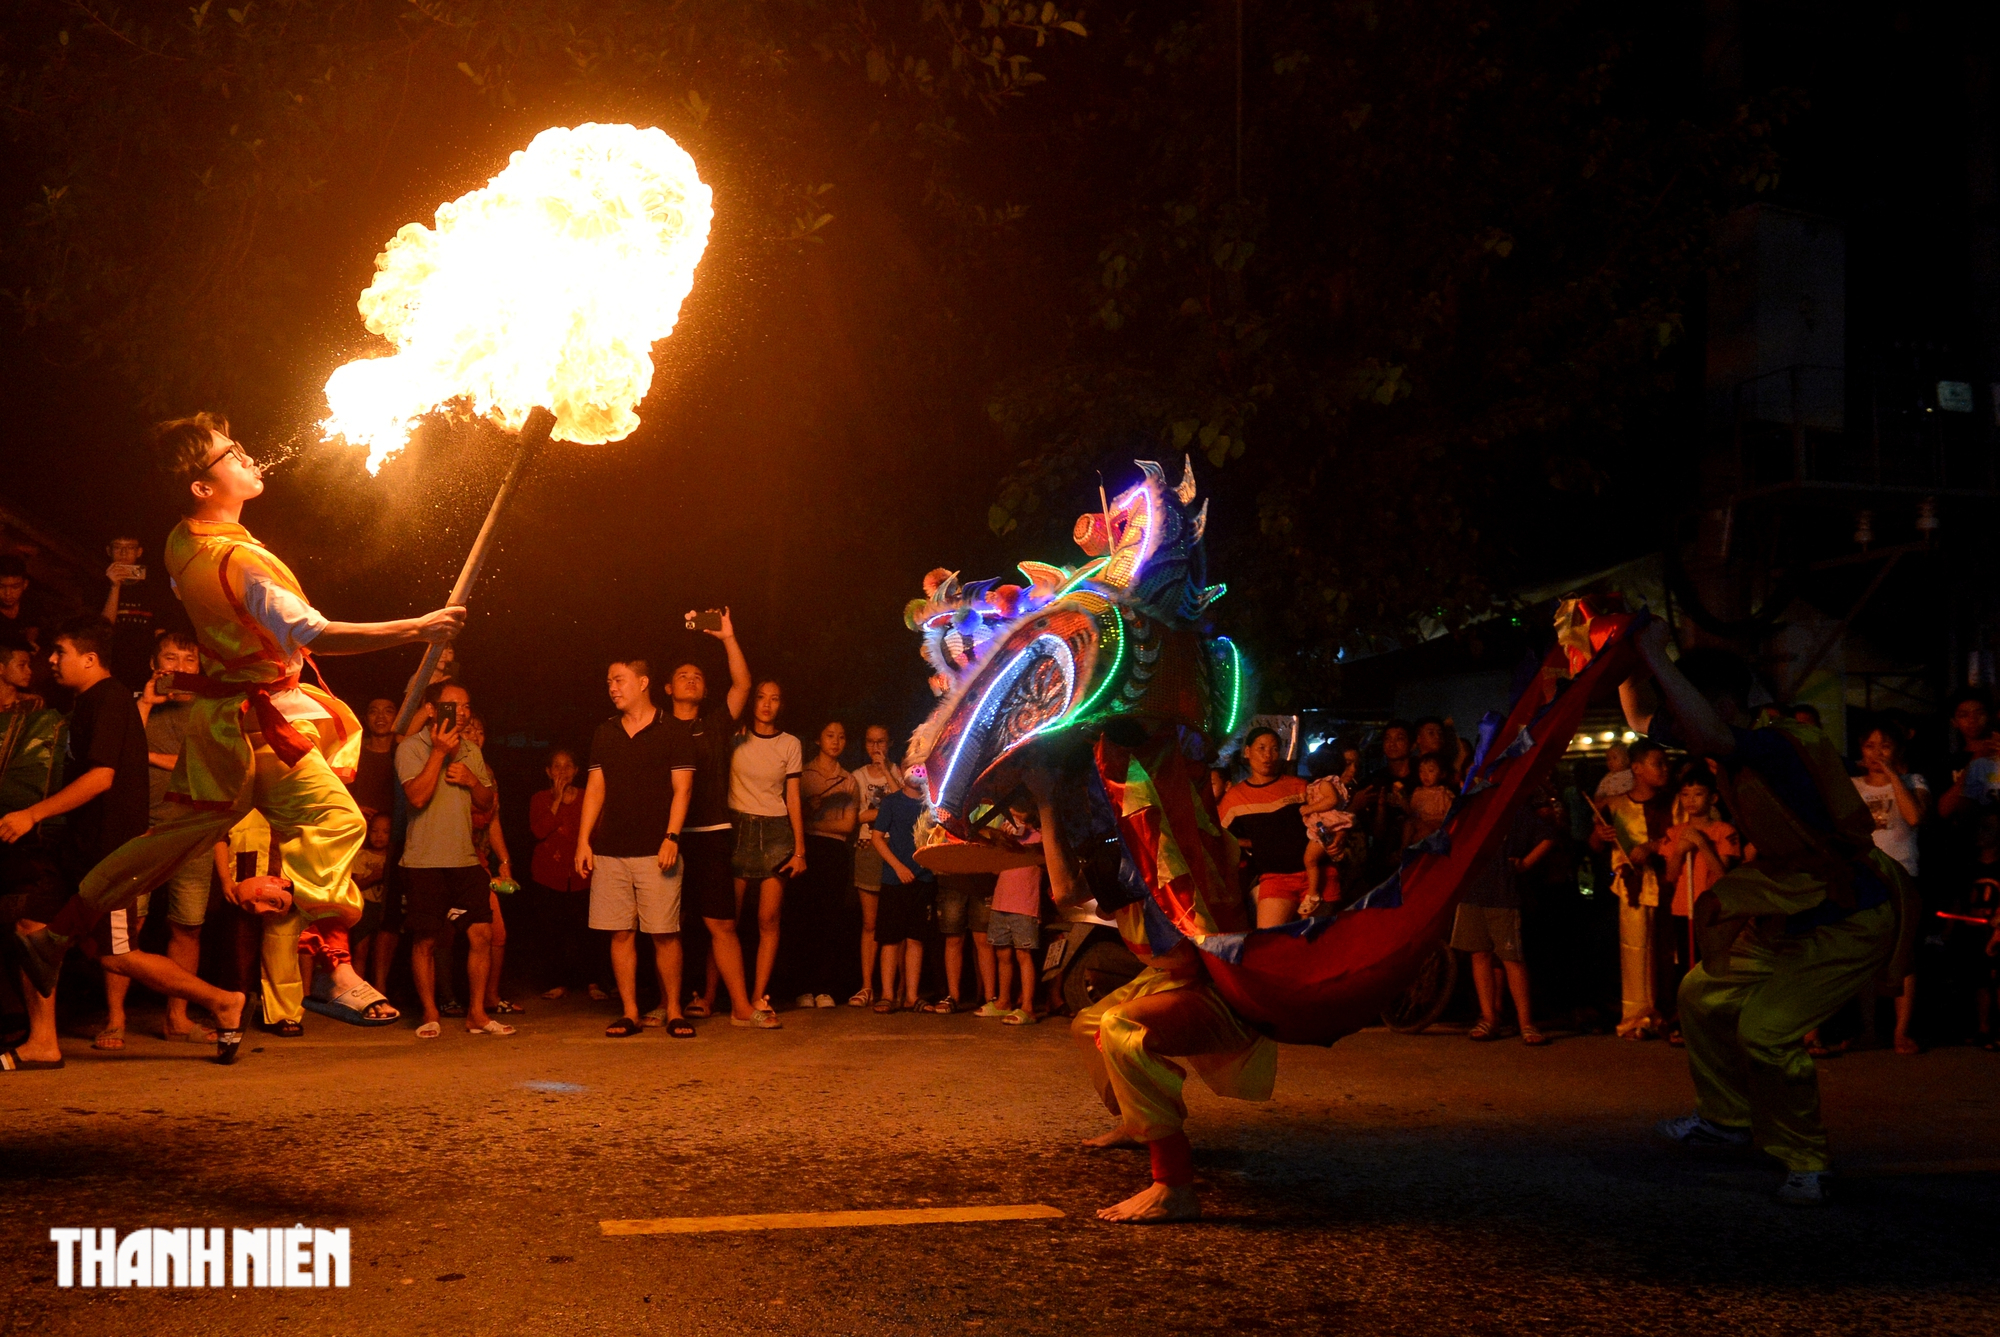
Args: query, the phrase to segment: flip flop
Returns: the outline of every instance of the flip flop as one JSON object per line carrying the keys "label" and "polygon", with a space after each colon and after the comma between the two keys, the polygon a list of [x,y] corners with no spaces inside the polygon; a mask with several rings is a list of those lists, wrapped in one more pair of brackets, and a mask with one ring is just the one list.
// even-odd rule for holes
{"label": "flip flop", "polygon": [[216,1035],[216,1049],[215,1062],[221,1065],[232,1065],[237,1062],[244,1036],[243,1030],[217,1030]]}
{"label": "flip flop", "polygon": [[685,1010],[685,1016],[696,1019],[704,1019],[713,1015],[713,1011],[705,1000],[696,999],[689,1002]]}
{"label": "flip flop", "polygon": [[887,1015],[901,1010],[901,1005],[894,999],[884,998],[876,1001],[872,1006],[873,1012],[878,1015]]}
{"label": "flip flop", "polygon": [[[380,990],[365,979],[351,989],[323,998],[306,998],[306,1006],[323,1016],[346,1022],[349,1026],[387,1026],[390,1022],[400,1020],[402,1016]],[[389,1014],[385,1017],[379,1010],[385,1006]]]}
{"label": "flip flop", "polygon": [[525,1015],[525,1009],[506,1000],[502,999],[487,1008],[488,1015]]}
{"label": "flip flop", "polygon": [[560,1000],[567,996],[568,990],[563,986],[555,986],[543,992],[540,996],[543,1000],[550,1001]]}
{"label": "flip flop", "polygon": [[125,1032],[123,1028],[107,1028],[93,1039],[92,1048],[102,1051],[122,1051],[125,1047]]}
{"label": "flip flop", "polygon": [[416,1037],[422,1039],[435,1039],[441,1037],[441,1024],[434,1021],[421,1024],[416,1030]]}
{"label": "flip flop", "polygon": [[667,1024],[667,1017],[664,1007],[659,1007],[643,1014],[640,1020],[643,1027],[650,1028],[659,1028]]}
{"label": "flip flop", "polygon": [[609,1038],[627,1038],[641,1034],[642,1029],[640,1023],[633,1019],[621,1016],[605,1028],[604,1034]]}
{"label": "flip flop", "polygon": [[65,1061],[61,1059],[51,1061],[21,1058],[17,1049],[9,1049],[0,1053],[0,1070],[5,1072],[49,1070],[62,1069],[65,1065]]}
{"label": "flip flop", "polygon": [[298,1038],[304,1035],[304,1028],[301,1022],[297,1020],[283,1020],[273,1023],[267,1023],[264,1028],[269,1033],[282,1038]]}
{"label": "flip flop", "polygon": [[696,1028],[684,1018],[675,1018],[668,1021],[666,1027],[667,1034],[673,1038],[695,1038],[697,1034]]}
{"label": "flip flop", "polygon": [[467,1034],[478,1035],[507,1036],[516,1034],[516,1028],[494,1020],[490,1019],[481,1027],[466,1027]]}

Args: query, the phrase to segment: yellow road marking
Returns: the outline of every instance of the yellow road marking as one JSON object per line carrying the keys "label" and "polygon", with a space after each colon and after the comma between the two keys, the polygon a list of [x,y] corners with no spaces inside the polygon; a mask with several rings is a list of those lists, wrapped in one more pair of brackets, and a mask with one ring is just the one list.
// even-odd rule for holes
{"label": "yellow road marking", "polygon": [[860,1227],[1050,1219],[1066,1215],[1058,1208],[1037,1204],[785,1213],[600,1221],[602,1235],[611,1236],[750,1231],[775,1229]]}

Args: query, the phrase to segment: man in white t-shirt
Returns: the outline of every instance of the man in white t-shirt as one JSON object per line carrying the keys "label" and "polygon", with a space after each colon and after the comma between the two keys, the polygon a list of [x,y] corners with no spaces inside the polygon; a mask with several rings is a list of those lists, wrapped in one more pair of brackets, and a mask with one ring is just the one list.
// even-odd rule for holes
{"label": "man in white t-shirt", "polygon": [[785,879],[805,872],[805,838],[800,788],[803,760],[799,739],[778,729],[776,722],[783,701],[778,683],[767,680],[754,687],[751,729],[737,737],[731,757],[729,804],[737,838],[732,863],[736,904],[740,907],[751,882],[759,887],[757,963],[751,995],[756,1013],[775,1013],[768,992],[778,952]]}

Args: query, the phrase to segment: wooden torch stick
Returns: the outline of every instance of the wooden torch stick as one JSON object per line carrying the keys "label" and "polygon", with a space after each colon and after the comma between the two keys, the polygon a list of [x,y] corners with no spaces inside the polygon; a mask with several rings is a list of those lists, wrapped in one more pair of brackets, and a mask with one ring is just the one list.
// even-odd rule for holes
{"label": "wooden torch stick", "polygon": [[[519,435],[519,449],[499,488],[449,596],[447,606],[461,606],[467,602],[492,545],[499,519],[534,455],[549,439],[555,419],[547,409],[538,407],[531,411]],[[394,727],[396,735],[404,734],[419,707],[423,694],[441,659],[446,642],[431,642],[416,674],[412,679]]]}

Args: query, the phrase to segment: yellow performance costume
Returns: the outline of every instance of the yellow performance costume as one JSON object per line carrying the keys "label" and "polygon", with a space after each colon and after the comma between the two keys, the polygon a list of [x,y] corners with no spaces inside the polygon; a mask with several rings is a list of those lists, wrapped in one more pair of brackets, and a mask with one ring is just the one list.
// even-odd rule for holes
{"label": "yellow performance costume", "polygon": [[73,938],[108,912],[161,885],[190,854],[221,842],[252,808],[262,813],[282,847],[283,875],[290,879],[304,945],[334,963],[346,960],[345,928],[360,916],[361,900],[348,871],[365,838],[366,823],[335,769],[351,771],[358,761],[362,733],[354,713],[328,692],[299,683],[306,645],[327,623],[308,603],[294,573],[238,523],[184,519],[167,538],[164,562],[196,631],[204,672],[177,675],[175,688],[194,693],[185,742],[166,796],[180,814],[119,847],[92,870],[50,929]]}
{"label": "yellow performance costume", "polygon": [[1718,784],[1747,848],[1754,845],[1756,858],[1723,876],[1696,909],[1702,961],[1680,985],[1679,1008],[1700,1114],[1715,1125],[1749,1130],[1754,1144],[1795,1172],[1823,1172],[1830,1164],[1814,1065],[1802,1038],[1878,973],[1901,979],[1917,920],[1913,887],[1902,866],[1873,845],[1874,822],[1829,740],[1819,730],[1781,720],[1754,731],[1736,730],[1737,748],[1719,769]]}
{"label": "yellow performance costume", "polygon": [[[1071,1034],[1085,1052],[1093,1085],[1124,1131],[1153,1148],[1156,1180],[1173,1186],[1192,1176],[1184,1130],[1187,1113],[1182,1094],[1188,1064],[1218,1096],[1255,1101],[1269,1100],[1275,1080],[1277,1045],[1245,1023],[1216,991],[1191,940],[1245,929],[1248,919],[1237,882],[1237,841],[1220,827],[1204,768],[1189,761],[1171,730],[1129,750],[1103,738],[1097,742],[1097,766],[1134,870],[1156,894],[1121,907],[1115,916],[1121,935],[1146,967],[1137,978],[1077,1016]],[[1155,954],[1155,940],[1172,949]]]}

